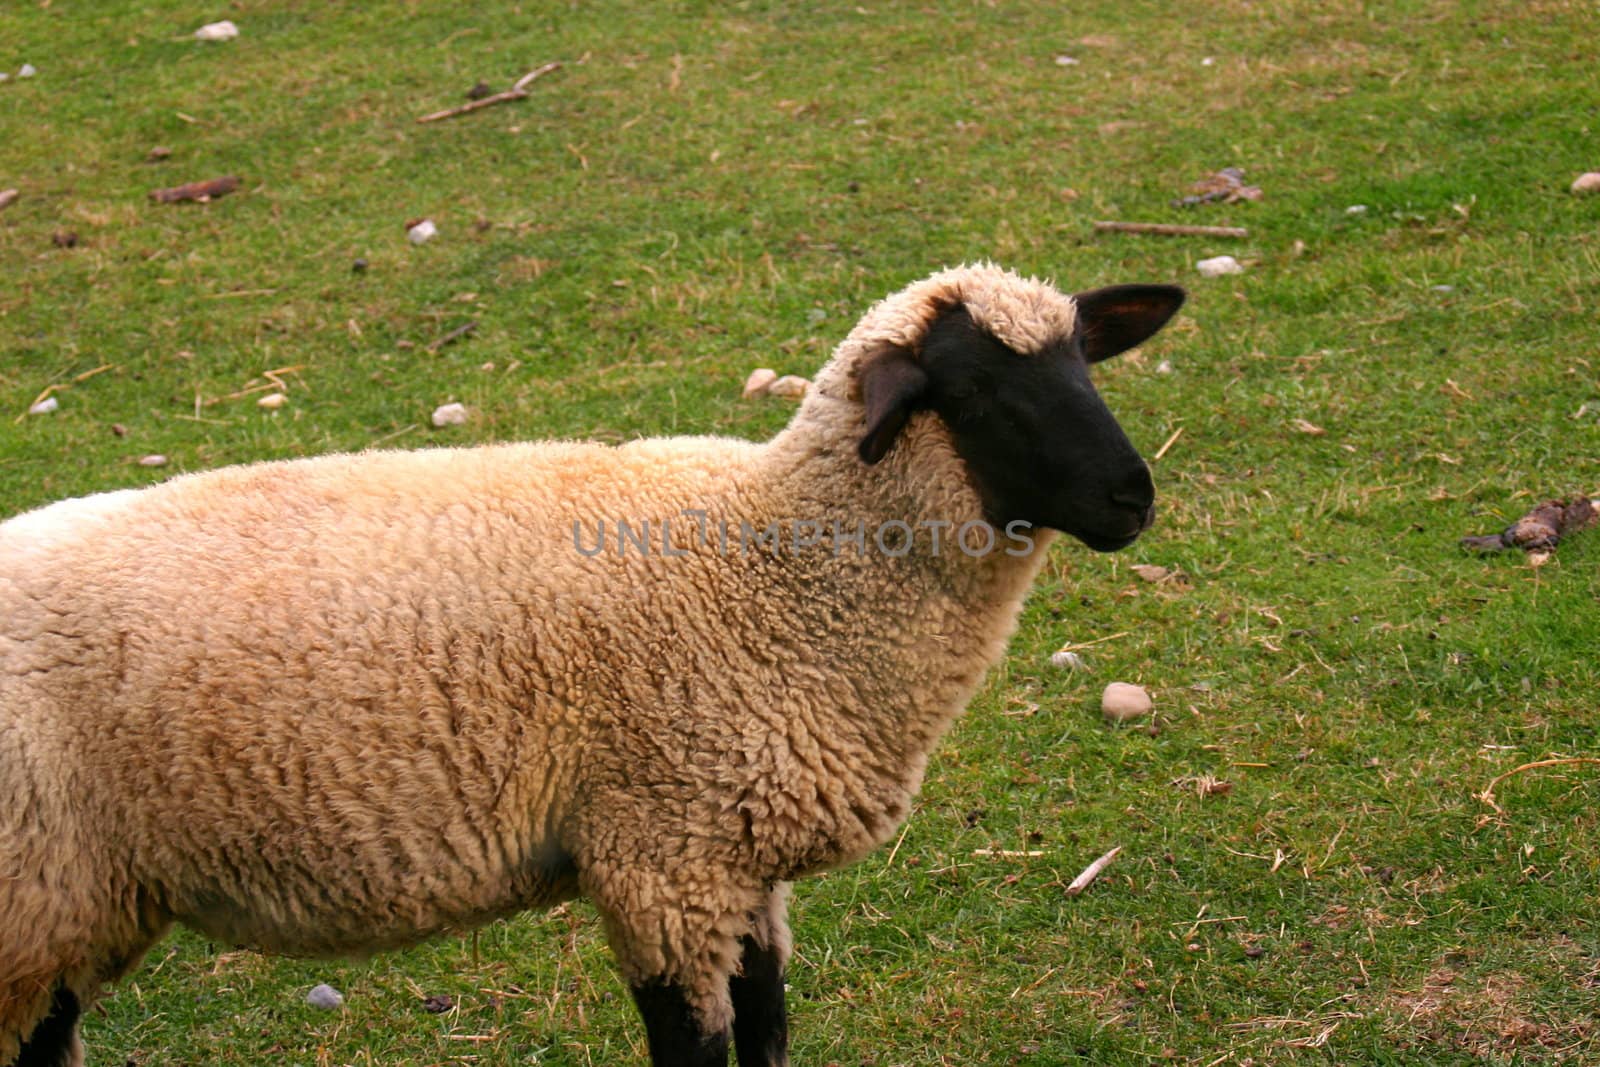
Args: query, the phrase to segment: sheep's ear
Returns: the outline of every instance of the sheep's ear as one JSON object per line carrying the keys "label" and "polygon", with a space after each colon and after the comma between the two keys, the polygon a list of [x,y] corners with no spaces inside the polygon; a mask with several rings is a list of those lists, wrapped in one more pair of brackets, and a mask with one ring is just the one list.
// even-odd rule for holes
{"label": "sheep's ear", "polygon": [[1078,331],[1081,335],[1086,362],[1093,363],[1112,357],[1143,342],[1164,326],[1183,304],[1186,295],[1183,289],[1168,285],[1117,285],[1076,294]]}
{"label": "sheep's ear", "polygon": [[858,444],[858,455],[868,465],[878,463],[888,452],[927,388],[929,378],[909,349],[891,346],[870,359],[860,373],[860,387],[865,409],[865,432]]}

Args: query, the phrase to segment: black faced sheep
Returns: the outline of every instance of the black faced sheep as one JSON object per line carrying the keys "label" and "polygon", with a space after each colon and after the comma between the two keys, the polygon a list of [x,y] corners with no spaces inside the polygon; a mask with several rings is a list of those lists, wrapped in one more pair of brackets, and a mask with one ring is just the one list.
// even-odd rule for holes
{"label": "black faced sheep", "polygon": [[179,921],[229,943],[294,954],[336,954],[396,946],[582,894],[597,904],[659,1066],[724,1064],[731,1039],[743,1067],[786,1063],[787,882],[864,856],[905,819],[930,752],[1002,651],[1055,530],[1107,551],[1130,544],[1152,520],[1150,473],[1091,385],[1087,367],[1150,337],[1183,302],[1173,286],[1120,286],[1072,296],[991,266],[950,269],[871,308],[820,373],[788,428],[765,444],[710,438],[640,440],[621,446],[556,443],[335,456],[226,469],[46,507],[0,525],[0,1064],[78,1067],[78,1011]]}

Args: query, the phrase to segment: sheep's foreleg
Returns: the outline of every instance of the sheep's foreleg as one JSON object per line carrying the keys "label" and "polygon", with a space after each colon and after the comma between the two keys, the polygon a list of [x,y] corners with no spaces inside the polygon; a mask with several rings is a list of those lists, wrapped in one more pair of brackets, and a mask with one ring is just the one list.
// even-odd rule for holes
{"label": "sheep's foreleg", "polygon": [[727,1030],[708,1034],[692,1008],[683,988],[675,983],[657,980],[632,987],[633,997],[645,1023],[652,1067],[726,1067],[729,1043]]}
{"label": "sheep's foreleg", "polygon": [[78,1036],[78,1025],[81,1009],[77,996],[63,985],[55,990],[49,1014],[40,1021],[22,1047],[13,1067],[80,1067],[83,1063],[83,1051]]}
{"label": "sheep's foreleg", "polygon": [[733,1034],[739,1067],[787,1067],[789,1061],[787,1053],[788,1033],[784,986],[785,968],[782,946],[770,942],[762,943],[749,934],[742,939],[741,969],[730,978],[730,991],[734,1013]]}

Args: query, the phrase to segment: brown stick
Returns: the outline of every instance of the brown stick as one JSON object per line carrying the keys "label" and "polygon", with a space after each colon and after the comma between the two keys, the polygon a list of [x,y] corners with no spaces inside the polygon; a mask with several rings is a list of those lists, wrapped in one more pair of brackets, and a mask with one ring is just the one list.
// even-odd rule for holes
{"label": "brown stick", "polygon": [[427,346],[425,350],[431,354],[436,353],[445,346],[475,331],[478,324],[476,320],[470,320],[443,335]]}
{"label": "brown stick", "polygon": [[1240,238],[1249,237],[1247,228],[1178,224],[1169,224],[1105,221],[1096,221],[1093,228],[1098,232],[1116,232],[1176,236],[1202,236]]}
{"label": "brown stick", "polygon": [[1475,797],[1503,814],[1503,810],[1494,799],[1494,792],[1497,786],[1508,778],[1528,770],[1554,766],[1588,764],[1600,764],[1600,758],[1588,757],[1570,757],[1543,760],[1522,764],[1496,777]]}
{"label": "brown stick", "polygon": [[1120,846],[1112,848],[1094,861],[1087,867],[1066,887],[1065,892],[1066,896],[1075,896],[1081,894],[1115,858],[1120,852]]}
{"label": "brown stick", "polygon": [[429,123],[469,113],[490,106],[508,101],[522,99],[529,95],[528,87],[532,82],[562,66],[561,61],[553,61],[533,70],[518,79],[510,90],[494,94],[457,106],[419,117],[416,121],[420,123]]}
{"label": "brown stick", "polygon": [[221,178],[205,181],[194,182],[170,188],[153,190],[149,195],[151,199],[159,203],[170,203],[186,201],[198,201],[203,202],[226,195],[238,189],[242,180],[234,175]]}

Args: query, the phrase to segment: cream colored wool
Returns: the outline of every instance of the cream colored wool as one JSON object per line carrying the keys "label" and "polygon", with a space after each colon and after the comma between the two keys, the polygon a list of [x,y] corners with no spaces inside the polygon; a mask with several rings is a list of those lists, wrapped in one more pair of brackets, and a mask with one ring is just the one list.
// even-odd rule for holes
{"label": "cream colored wool", "polygon": [[[150,489],[65,502],[0,525],[0,1063],[10,1062],[63,979],[86,1005],[177,920],[226,942],[290,954],[340,954],[400,945],[583,893],[598,905],[625,978],[679,980],[708,1027],[730,1022],[727,983],[746,933],[787,953],[785,882],[857,859],[890,837],[907,814],[930,751],[1002,652],[1051,535],[1039,530],[1032,554],[885,556],[874,549],[747,555],[698,542],[683,511],[704,509],[710,525],[836,519],[845,525],[984,517],[942,422],[919,413],[881,464],[861,463],[857,364],[887,342],[913,345],[939,312],[959,302],[1012,347],[1029,352],[1073,327],[1073,302],[1049,287],[987,266],[945,271],[875,306],[837,350],[787,429],[765,445],[715,438],[649,439],[618,446],[554,443],[332,456],[187,475]],[[573,524],[590,547],[600,520],[669,520],[682,555],[576,551]]]}

